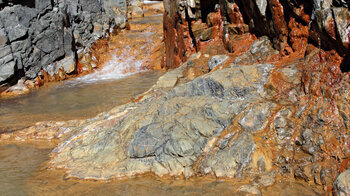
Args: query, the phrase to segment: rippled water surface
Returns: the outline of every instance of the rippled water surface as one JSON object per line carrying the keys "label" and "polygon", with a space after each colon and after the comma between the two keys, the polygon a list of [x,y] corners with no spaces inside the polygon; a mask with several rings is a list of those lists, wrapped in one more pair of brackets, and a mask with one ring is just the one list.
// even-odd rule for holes
{"label": "rippled water surface", "polygon": [[[0,195],[101,195],[114,195],[137,196],[144,195],[148,196],[161,195],[165,195],[169,196],[176,195],[213,195],[217,196],[226,195],[237,195],[237,190],[241,184],[235,180],[225,181],[212,179],[198,178],[185,180],[183,179],[163,179],[153,176],[147,176],[124,180],[109,182],[86,181],[70,179],[65,178],[63,171],[55,171],[46,169],[46,164],[49,159],[49,153],[52,149],[29,145],[17,145],[12,144],[0,146]],[[297,196],[302,195],[320,195],[322,192],[305,184],[297,183],[278,183],[275,185],[262,190],[263,195],[274,195],[278,196],[283,195]]]}
{"label": "rippled water surface", "polygon": [[126,103],[137,95],[147,91],[157,80],[162,73],[153,71],[151,72],[143,72],[119,79],[115,80],[107,80],[102,82],[86,83],[79,83],[72,81],[67,81],[62,84],[52,85],[33,92],[26,96],[9,99],[0,100],[0,131],[7,131],[21,128],[32,125],[39,121],[44,121],[53,120],[57,121],[89,118],[94,116],[101,112],[109,110],[114,106]]}

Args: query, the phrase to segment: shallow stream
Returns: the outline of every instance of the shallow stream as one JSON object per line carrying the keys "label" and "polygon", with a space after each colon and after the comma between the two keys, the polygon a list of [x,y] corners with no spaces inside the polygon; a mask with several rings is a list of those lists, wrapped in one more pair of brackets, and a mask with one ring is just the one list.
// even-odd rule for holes
{"label": "shallow stream", "polygon": [[162,72],[150,71],[146,72],[142,72],[125,77],[120,79],[90,82],[92,83],[72,81],[66,81],[60,84],[51,84],[22,97],[0,100],[0,131],[9,131],[16,130],[33,125],[37,122],[42,121],[60,121],[76,119],[84,119],[93,117],[102,112],[107,111],[115,106],[123,104],[138,95],[146,91],[155,83]]}
{"label": "shallow stream", "polygon": [[[161,179],[152,175],[110,182],[104,182],[84,181],[72,179],[66,179],[63,171],[55,171],[46,169],[45,164],[49,157],[48,153],[52,150],[41,146],[27,145],[17,145],[12,144],[0,146],[0,195],[81,195],[133,195],[137,196],[142,195],[150,196],[159,195],[229,195],[235,195],[241,183],[233,180],[218,180],[206,178],[182,179],[175,179],[171,178],[165,179]],[[278,183],[270,187],[266,188],[262,190],[263,195],[288,195],[292,196],[307,195],[321,195],[318,190],[305,184],[297,183]]]}

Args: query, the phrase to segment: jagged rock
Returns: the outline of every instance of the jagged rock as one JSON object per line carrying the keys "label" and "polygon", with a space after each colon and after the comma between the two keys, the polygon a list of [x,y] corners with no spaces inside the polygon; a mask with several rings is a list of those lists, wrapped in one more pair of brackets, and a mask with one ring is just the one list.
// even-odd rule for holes
{"label": "jagged rock", "polygon": [[14,61],[10,61],[12,62],[9,62],[5,64],[0,65],[0,82],[6,81],[6,80],[12,76],[13,76],[14,72],[15,72],[16,64]]}
{"label": "jagged rock", "polygon": [[278,54],[278,51],[273,48],[271,43],[268,37],[264,36],[262,37],[261,37],[257,40],[250,46],[249,51],[235,59],[235,63],[237,64],[256,63],[260,63],[268,61],[272,56]]}
{"label": "jagged rock", "polygon": [[261,15],[264,16],[266,16],[267,2],[267,0],[256,0],[256,3]]}
{"label": "jagged rock", "polygon": [[6,45],[8,41],[7,34],[5,31],[5,29],[0,29],[0,47],[5,46]]}
{"label": "jagged rock", "polygon": [[58,74],[60,70],[65,73],[73,73],[71,72],[75,71],[75,59],[74,55],[70,55],[72,56],[68,56],[61,60],[53,63],[45,67],[44,70],[45,71],[52,77],[53,76],[56,74]]}
{"label": "jagged rock", "polygon": [[[1,73],[4,79],[0,81],[0,84],[15,75],[19,77],[21,72],[31,80],[40,74],[42,69],[56,70],[60,69],[45,68],[58,60],[66,59],[70,59],[68,65],[65,60],[63,67],[69,73],[76,68],[72,68],[71,57],[76,55],[78,50],[84,49],[89,47],[97,40],[103,37],[107,37],[109,32],[113,32],[115,23],[114,18],[116,14],[112,11],[106,12],[102,7],[109,5],[97,0],[77,1],[79,0],[65,1],[61,0],[55,1],[35,0],[35,8],[22,5],[7,6],[0,11],[1,26],[0,32],[0,66],[8,72],[12,69],[13,73]],[[10,54],[15,60],[14,64],[2,59]],[[16,69],[10,68],[15,66],[16,63]]]}
{"label": "jagged rock", "polygon": [[[197,28],[187,28],[184,21],[190,21],[194,24],[199,21],[207,21],[209,27],[213,26],[222,20],[225,21],[223,25],[219,25],[220,29],[212,34],[217,39],[229,40],[227,36],[221,37],[222,26],[224,30],[224,35],[241,34],[248,32],[252,33],[260,37],[266,36],[271,40],[272,44],[266,42],[255,48],[262,48],[256,51],[259,53],[246,56],[242,64],[246,64],[250,61],[256,63],[263,63],[263,60],[267,59],[265,55],[271,56],[271,54],[264,54],[264,48],[272,47],[278,50],[275,53],[289,54],[293,52],[304,54],[308,40],[312,40],[314,43],[327,50],[334,49],[341,55],[349,53],[349,33],[348,31],[350,11],[348,9],[349,3],[342,0],[335,1],[329,0],[315,0],[308,2],[299,1],[297,2],[288,0],[283,2],[273,0],[223,1],[200,1],[200,6],[190,6],[188,1],[178,0],[174,1],[165,1],[166,19],[163,24],[169,29],[175,29],[165,31],[167,39],[172,39],[182,24],[185,28],[181,31],[184,35],[193,34],[197,38]],[[187,36],[184,39],[170,40],[166,47],[175,50],[167,56],[166,67],[171,68],[180,64],[173,60],[175,56],[182,57],[178,52],[189,50],[193,47],[198,50],[198,44],[194,41],[183,49],[176,48],[184,42],[189,42]],[[212,29],[201,30],[203,36],[200,41],[205,41],[209,40],[209,35]],[[218,21],[216,16],[218,7],[222,13],[221,17]],[[183,62],[188,59],[180,59]],[[236,51],[229,50],[231,53]]]}
{"label": "jagged rock", "polygon": [[0,58],[2,58],[11,54],[12,51],[10,46],[3,46],[5,47],[1,47],[0,50]]}
{"label": "jagged rock", "polygon": [[0,65],[3,65],[13,60],[14,60],[14,58],[12,54],[10,54],[2,58],[0,58]]}
{"label": "jagged rock", "polygon": [[53,1],[41,0],[35,0],[36,9],[43,13],[44,12],[47,10],[52,10],[53,6]]}
{"label": "jagged rock", "polygon": [[202,33],[206,28],[206,24],[201,22],[202,21],[197,21],[193,23],[192,26],[192,30],[195,37],[198,38],[200,37]]}
{"label": "jagged rock", "polygon": [[[189,177],[193,172],[193,165],[202,155],[210,152],[214,148],[213,143],[221,135],[223,130],[228,127],[235,116],[246,111],[249,104],[255,104],[262,96],[256,91],[263,86],[274,66],[266,64],[251,66],[235,66],[225,69],[216,71],[210,74],[197,78],[190,82],[176,86],[173,90],[166,90],[159,84],[152,88],[151,92],[159,92],[159,89],[164,89],[164,92],[155,97],[151,95],[145,97],[137,104],[131,104],[119,107],[117,116],[123,111],[124,116],[116,125],[103,129],[96,128],[101,121],[94,121],[76,129],[75,134],[83,136],[78,139],[73,136],[63,143],[56,149],[52,164],[69,170],[70,175],[82,178],[89,178],[104,179],[125,176],[129,176],[150,171],[161,174],[179,175],[184,172]],[[252,137],[252,132],[246,131],[238,135],[237,139],[228,138],[228,142],[221,143],[221,149],[215,154],[207,155],[205,159],[199,161],[198,169],[204,173],[213,173],[219,177],[241,175],[242,169],[250,165],[256,145]],[[242,85],[247,87],[244,97],[238,93]],[[232,144],[227,146],[230,140]],[[180,68],[173,73],[179,72]]]}
{"label": "jagged rock", "polygon": [[207,28],[209,29],[204,29],[200,35],[200,40],[203,41],[207,41],[211,39],[212,37],[212,28]]}
{"label": "jagged rock", "polygon": [[31,46],[31,41],[28,39],[24,40],[22,40],[14,42],[11,43],[12,53],[22,52],[23,53],[28,53],[32,45]]}
{"label": "jagged rock", "polygon": [[337,33],[339,36],[343,45],[344,45],[346,48],[349,43],[349,35],[346,29],[350,26],[350,22],[349,20],[350,16],[350,12],[345,8],[333,8],[332,10],[334,15],[334,19],[336,26]]}

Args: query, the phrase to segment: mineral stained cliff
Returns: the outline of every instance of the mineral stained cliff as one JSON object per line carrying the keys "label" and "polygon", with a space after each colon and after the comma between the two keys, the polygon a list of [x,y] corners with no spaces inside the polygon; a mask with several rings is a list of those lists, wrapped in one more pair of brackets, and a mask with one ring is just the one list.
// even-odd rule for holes
{"label": "mineral stained cliff", "polygon": [[69,176],[78,178],[107,180],[152,172],[160,176],[166,175],[190,177],[197,175],[208,175],[251,180],[249,185],[241,187],[241,191],[259,194],[259,188],[273,184],[275,179],[302,180],[341,195],[349,192],[348,180],[350,153],[350,109],[349,36],[350,14],[347,3],[343,1],[305,1],[273,0],[225,1],[165,0],[164,31],[166,50],[163,66],[173,69],[160,78],[156,85],[133,102],[117,107],[94,118],[81,121],[39,123],[35,126],[15,133],[1,135],[1,140],[56,140],[59,146],[52,152],[51,167],[65,169]]}

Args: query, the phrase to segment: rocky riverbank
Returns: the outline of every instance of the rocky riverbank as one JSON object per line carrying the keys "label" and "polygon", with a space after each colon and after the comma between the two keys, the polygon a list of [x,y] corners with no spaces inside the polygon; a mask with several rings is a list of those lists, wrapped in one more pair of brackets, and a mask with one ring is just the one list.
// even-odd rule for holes
{"label": "rocky riverbank", "polygon": [[36,1],[19,2],[5,1],[0,3],[0,68],[0,84],[5,88],[18,82],[18,85],[13,88],[8,89],[7,95],[19,93],[24,93],[35,86],[41,86],[44,81],[62,80],[80,72],[78,64],[79,59],[91,50],[94,43],[102,38],[107,39],[111,33],[116,32],[117,29],[125,26],[126,17],[112,10],[107,1],[90,0],[86,1]]}
{"label": "rocky riverbank", "polygon": [[263,189],[278,182],[301,181],[317,186],[323,191],[340,195],[349,195],[350,135],[350,80],[348,59],[349,47],[347,38],[349,22],[347,4],[342,1],[314,1],[310,2],[274,1],[219,1],[212,4],[208,1],[188,1],[164,1],[165,9],[164,21],[165,55],[161,67],[172,68],[148,91],[129,103],[115,108],[90,119],[61,122],[43,122],[24,130],[0,135],[2,142],[53,142],[56,146],[51,155],[48,167],[64,169],[68,177],[83,179],[106,180],[123,178],[152,172],[159,176],[181,176],[188,178],[199,176],[211,176],[217,178],[232,178],[245,183],[237,189],[241,192],[260,195]]}

